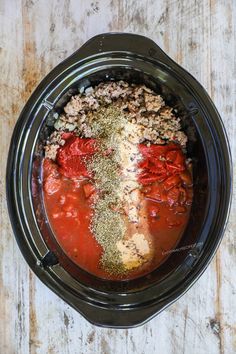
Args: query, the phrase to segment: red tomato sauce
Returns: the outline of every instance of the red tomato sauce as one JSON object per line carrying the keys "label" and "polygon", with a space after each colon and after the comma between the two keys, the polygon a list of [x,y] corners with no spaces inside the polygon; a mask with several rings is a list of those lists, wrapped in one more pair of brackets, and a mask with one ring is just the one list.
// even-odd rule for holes
{"label": "red tomato sauce", "polygon": [[192,200],[192,180],[190,167],[186,163],[185,156],[179,146],[175,144],[146,146],[140,143],[139,148],[143,158],[138,167],[142,170],[138,178],[142,188],[142,193],[147,202],[147,223],[154,242],[155,256],[148,268],[134,270],[123,276],[112,275],[101,268],[100,261],[103,251],[90,230],[90,222],[93,210],[92,205],[97,194],[91,182],[92,177],[87,170],[85,162],[96,152],[96,141],[92,139],[84,139],[76,137],[71,134],[67,134],[63,137],[66,141],[64,146],[59,149],[56,163],[48,159],[44,159],[43,170],[44,198],[47,215],[58,242],[66,254],[77,264],[82,268],[99,277],[110,279],[132,279],[151,271],[160,265],[169,255],[179,241],[187,224]]}

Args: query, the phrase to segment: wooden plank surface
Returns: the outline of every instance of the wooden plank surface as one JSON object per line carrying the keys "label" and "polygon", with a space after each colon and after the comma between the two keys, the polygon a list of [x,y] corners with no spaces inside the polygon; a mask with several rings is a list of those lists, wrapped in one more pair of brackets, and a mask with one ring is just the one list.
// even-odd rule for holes
{"label": "wooden plank surface", "polygon": [[0,242],[0,354],[7,354],[65,354],[88,354],[163,353],[170,354],[187,353],[236,354],[236,240],[236,200],[234,195],[229,223],[222,243],[216,256],[200,280],[178,301],[160,315],[142,327],[127,330],[102,329],[93,326],[56,296],[33,275],[24,261],[14,240],[7,213],[5,191],[5,167],[10,137],[20,111],[32,91],[49,70],[69,55],[95,34],[110,31],[122,31],[140,33],[148,36],[158,43],[162,49],[197,78],[207,90],[216,104],[226,126],[231,145],[234,165],[236,161],[236,67],[235,46],[236,0],[92,0],[50,0],[0,0],[0,139],[1,143],[0,156],[0,224],[1,229]]}

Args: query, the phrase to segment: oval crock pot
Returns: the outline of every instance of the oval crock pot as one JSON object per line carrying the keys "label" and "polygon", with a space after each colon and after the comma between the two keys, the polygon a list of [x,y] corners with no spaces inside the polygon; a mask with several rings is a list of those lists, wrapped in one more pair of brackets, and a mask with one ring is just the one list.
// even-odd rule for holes
{"label": "oval crock pot", "polygon": [[[228,217],[231,197],[231,160],[228,140],[220,117],[214,105],[203,87],[187,72],[167,56],[152,40],[138,35],[122,33],[108,33],[93,37],[71,56],[53,69],[39,85],[26,104],[16,124],[10,146],[7,169],[7,198],[10,217],[16,240],[26,260],[33,271],[48,287],[85,317],[89,321],[97,325],[120,328],[136,326],[142,324],[157,314],[185,293],[204,271],[212,258],[222,238]],[[182,119],[182,126],[188,137],[187,154],[192,158],[193,164],[194,196],[189,222],[177,249],[173,250],[166,261],[150,274],[130,281],[110,281],[97,278],[77,266],[70,260],[59,246],[47,220],[42,195],[41,165],[43,157],[43,143],[50,133],[56,118],[71,95],[82,89],[99,82],[113,79],[145,84],[164,96],[166,102],[177,110]]]}

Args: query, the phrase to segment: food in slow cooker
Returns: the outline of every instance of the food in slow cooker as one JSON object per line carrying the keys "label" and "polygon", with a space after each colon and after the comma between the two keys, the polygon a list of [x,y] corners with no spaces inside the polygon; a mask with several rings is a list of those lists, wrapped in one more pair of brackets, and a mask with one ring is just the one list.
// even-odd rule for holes
{"label": "food in slow cooker", "polygon": [[181,127],[181,121],[160,95],[143,85],[129,84],[123,81],[115,82],[102,82],[97,86],[88,88],[73,96],[64,108],[64,112],[57,116],[53,131],[45,145],[45,157],[43,166],[44,194],[45,205],[50,224],[60,245],[68,256],[81,267],[97,276],[110,279],[130,279],[145,274],[160,265],[179,241],[187,223],[192,201],[192,187],[191,160],[186,158],[185,151],[187,138]]}

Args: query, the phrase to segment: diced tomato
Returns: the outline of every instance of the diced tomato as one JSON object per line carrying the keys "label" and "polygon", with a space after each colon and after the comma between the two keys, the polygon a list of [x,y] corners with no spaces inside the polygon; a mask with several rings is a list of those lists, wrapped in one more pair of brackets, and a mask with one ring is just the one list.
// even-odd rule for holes
{"label": "diced tomato", "polygon": [[87,198],[89,198],[95,191],[95,186],[93,184],[87,183],[88,184],[84,184],[83,187],[86,199]]}
{"label": "diced tomato", "polygon": [[141,154],[145,157],[156,157],[161,155],[165,155],[167,151],[172,150],[170,149],[175,149],[179,150],[180,148],[178,145],[174,144],[170,143],[172,144],[164,145],[158,145],[152,144],[149,146],[148,146],[144,144],[139,144],[139,150]]}
{"label": "diced tomato", "polygon": [[154,183],[151,187],[151,189],[149,193],[147,193],[147,197],[149,197],[153,199],[155,199],[159,201],[161,201],[162,191],[161,185],[157,183]]}
{"label": "diced tomato", "polygon": [[144,157],[140,162],[139,164],[139,168],[144,169],[149,167],[149,160],[148,159],[144,159]]}
{"label": "diced tomato", "polygon": [[176,158],[174,162],[175,165],[185,169],[185,157],[183,153],[181,152],[183,151],[178,151]]}
{"label": "diced tomato", "polygon": [[174,175],[169,177],[162,183],[164,183],[164,187],[167,191],[174,187],[174,186],[178,186],[181,182],[181,179],[179,175]]}
{"label": "diced tomato", "polygon": [[173,164],[167,164],[167,169],[169,174],[178,174],[185,169],[183,168],[185,167],[175,165]]}
{"label": "diced tomato", "polygon": [[68,198],[71,202],[71,199],[73,201],[74,199],[74,201],[77,200],[78,200],[78,196],[77,193],[70,192],[68,193],[67,194],[67,200]]}
{"label": "diced tomato", "polygon": [[45,180],[44,185],[44,189],[47,194],[51,195],[57,192],[58,192],[61,187],[61,179],[57,178],[56,179],[53,175],[49,175]]}
{"label": "diced tomato", "polygon": [[179,188],[177,187],[173,187],[175,188],[170,189],[167,194],[167,200],[170,206],[172,206],[177,203],[178,203],[180,194]]}
{"label": "diced tomato", "polygon": [[153,200],[157,201],[158,202],[162,202],[166,201],[167,198],[165,190],[163,189],[163,185],[159,183],[154,183],[153,185],[152,183],[151,189],[146,195],[147,198]]}
{"label": "diced tomato", "polygon": [[153,144],[149,147],[143,144],[139,144],[139,150],[141,153],[143,158],[140,162],[138,167],[142,170],[139,179],[140,183],[145,184],[151,183],[156,180],[158,181],[162,181],[168,176],[179,174],[180,172],[185,170],[185,159],[184,155],[181,150],[180,146],[175,144],[161,145],[155,145]]}
{"label": "diced tomato", "polygon": [[191,205],[191,195],[188,194],[185,188],[192,185],[192,180],[190,172],[187,169],[185,161],[185,157],[179,145],[173,143],[165,145],[155,145],[153,144],[149,147],[143,144],[139,144],[139,150],[143,157],[138,166],[141,171],[138,177],[139,182],[143,185],[150,185],[151,190],[145,193],[146,198],[160,202],[168,201],[169,206],[183,205],[187,200]]}
{"label": "diced tomato", "polygon": [[147,185],[152,183],[156,181],[157,181],[157,175],[149,173],[150,174],[144,173],[142,174],[140,174],[139,178],[139,182],[144,185]]}
{"label": "diced tomato", "polygon": [[177,155],[177,151],[175,150],[171,150],[167,152],[165,156],[167,162],[172,163],[175,161]]}
{"label": "diced tomato", "polygon": [[[168,171],[172,172],[173,173],[184,171],[186,167],[185,166],[185,158],[182,152],[180,150],[178,151],[171,151],[166,154],[167,163],[166,161],[166,163]],[[174,160],[171,159],[175,158],[174,159]],[[171,157],[170,155],[171,153]]]}
{"label": "diced tomato", "polygon": [[70,212],[74,210],[74,204],[72,203],[66,203],[68,204],[64,205],[62,209],[64,210],[62,211],[69,212]]}
{"label": "diced tomato", "polygon": [[185,171],[181,173],[180,176],[185,185],[190,186],[192,185],[192,179],[190,173],[187,171]]}
{"label": "diced tomato", "polygon": [[154,159],[150,160],[149,161],[148,170],[149,168],[150,172],[155,173],[159,175],[164,175],[162,174],[166,175],[166,167],[164,162],[159,160],[160,159],[156,159],[152,158]]}

